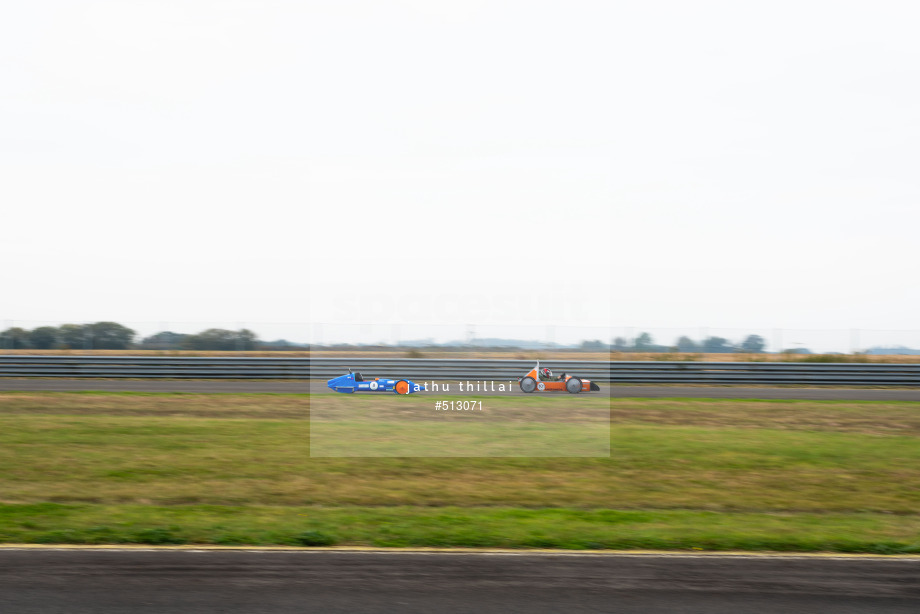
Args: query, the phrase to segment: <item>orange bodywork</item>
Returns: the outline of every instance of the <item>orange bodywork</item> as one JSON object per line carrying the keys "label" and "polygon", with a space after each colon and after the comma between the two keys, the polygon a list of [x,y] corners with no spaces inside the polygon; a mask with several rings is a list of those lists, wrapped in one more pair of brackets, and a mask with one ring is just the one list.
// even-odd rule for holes
{"label": "orange bodywork", "polygon": [[[574,376],[566,374],[564,379],[556,381],[545,381],[540,378],[538,374],[538,367],[535,367],[523,377],[532,377],[537,383],[537,387],[536,391],[566,391],[566,382]],[[581,390],[587,392],[591,390],[591,380],[581,379],[582,385]]]}

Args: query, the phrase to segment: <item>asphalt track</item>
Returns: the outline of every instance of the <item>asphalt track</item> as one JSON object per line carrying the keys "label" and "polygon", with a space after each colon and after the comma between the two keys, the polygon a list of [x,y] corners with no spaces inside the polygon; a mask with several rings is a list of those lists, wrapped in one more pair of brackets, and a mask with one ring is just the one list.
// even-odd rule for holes
{"label": "asphalt track", "polygon": [[[325,382],[240,380],[226,381],[204,380],[125,380],[0,378],[0,391],[86,391],[90,390],[111,391],[219,393],[331,393]],[[887,389],[859,388],[755,387],[712,386],[641,386],[615,385],[609,387],[610,397],[653,398],[677,397],[692,398],[838,400],[867,400],[920,401],[920,389],[891,388]],[[607,394],[608,387],[602,384],[601,393],[585,393],[592,396]],[[451,394],[459,394],[456,381],[451,380]],[[519,389],[502,395],[524,396]],[[564,393],[549,393],[564,398],[571,396]]]}
{"label": "asphalt track", "polygon": [[0,611],[12,614],[94,614],[207,612],[292,614],[308,612],[337,613],[506,613],[510,612],[579,614],[588,612],[736,614],[742,612],[916,613],[920,608],[920,559],[694,556],[596,554],[361,552],[285,551],[0,549]]}

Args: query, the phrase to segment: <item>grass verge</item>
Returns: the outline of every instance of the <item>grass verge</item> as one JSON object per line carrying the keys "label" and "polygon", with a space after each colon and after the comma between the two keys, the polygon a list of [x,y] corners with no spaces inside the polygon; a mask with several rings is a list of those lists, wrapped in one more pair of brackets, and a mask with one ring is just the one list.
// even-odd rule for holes
{"label": "grass verge", "polygon": [[14,543],[119,544],[178,544],[419,547],[457,547],[610,549],[761,550],[801,552],[814,551],[892,554],[920,554],[920,517],[901,518],[882,514],[791,514],[722,513],[686,510],[631,511],[611,510],[491,508],[359,507],[332,508],[245,506],[206,506],[72,505],[46,504],[0,506],[0,541]]}
{"label": "grass verge", "polygon": [[[616,399],[609,412],[611,455],[606,458],[313,458],[309,457],[310,423],[306,395],[229,395],[85,393],[0,393],[0,541],[10,543],[158,543],[587,548],[658,548],[913,553],[920,547],[920,404],[900,402],[709,400],[705,399]],[[393,397],[353,399],[332,395],[331,404],[329,417],[355,418],[338,426],[358,432],[389,423],[388,410],[419,411],[432,400]],[[598,418],[592,404],[555,407],[516,396],[495,401],[503,419],[537,418],[543,429],[574,422],[593,424]],[[420,415],[415,427],[425,427],[431,416]]]}

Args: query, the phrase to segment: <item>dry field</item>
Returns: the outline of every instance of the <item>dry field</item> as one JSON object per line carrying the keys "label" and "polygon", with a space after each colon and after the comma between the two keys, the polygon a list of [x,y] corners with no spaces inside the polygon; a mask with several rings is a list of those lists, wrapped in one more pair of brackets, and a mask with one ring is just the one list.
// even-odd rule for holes
{"label": "dry field", "polygon": [[[434,415],[430,398],[353,398],[340,395],[245,395],[0,392],[0,543],[176,543],[583,548],[731,549],[895,553],[920,552],[920,402],[774,401],[691,399],[616,399],[608,406],[610,455],[599,458],[410,458],[311,457],[312,414],[323,404],[337,436],[390,436],[394,413],[409,412],[400,430],[424,436]],[[563,417],[586,426],[598,425],[600,399],[584,398],[555,412],[545,399],[506,398],[483,400],[508,422],[533,421],[533,437],[542,438],[564,426]],[[441,415],[451,421],[458,441],[474,441],[468,415]]]}

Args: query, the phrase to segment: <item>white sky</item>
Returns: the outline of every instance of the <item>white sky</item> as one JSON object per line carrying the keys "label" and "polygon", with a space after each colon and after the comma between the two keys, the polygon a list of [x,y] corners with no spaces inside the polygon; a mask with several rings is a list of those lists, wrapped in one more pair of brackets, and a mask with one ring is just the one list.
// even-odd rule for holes
{"label": "white sky", "polygon": [[385,328],[394,336],[477,326],[492,337],[536,327],[582,326],[593,331],[623,327],[826,328],[920,329],[917,236],[920,213],[920,37],[916,36],[920,6],[912,2],[635,2],[369,1],[299,2],[111,1],[40,1],[11,3],[0,22],[0,322],[119,320],[123,322],[281,323],[262,336],[304,339],[304,323],[325,323],[326,341],[335,329]]}

